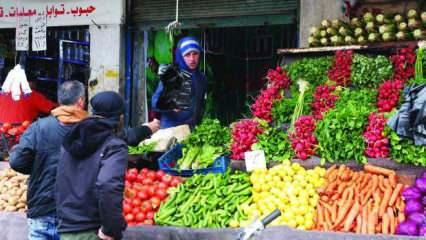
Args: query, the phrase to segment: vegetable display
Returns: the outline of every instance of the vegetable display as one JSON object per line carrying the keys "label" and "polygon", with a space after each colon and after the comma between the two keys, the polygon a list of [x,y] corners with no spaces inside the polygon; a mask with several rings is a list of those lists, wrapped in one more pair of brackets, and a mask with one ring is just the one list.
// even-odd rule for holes
{"label": "vegetable display", "polygon": [[425,20],[426,12],[419,14],[416,10],[412,9],[403,16],[402,14],[382,14],[384,13],[375,14],[368,12],[364,13],[362,16],[353,18],[347,22],[335,19],[336,20],[323,20],[319,26],[312,27],[310,30],[310,36],[308,39],[309,46],[313,47],[320,46],[330,46],[358,44],[363,45],[369,43],[381,42],[415,40],[422,40],[426,39],[425,30],[426,23]]}
{"label": "vegetable display", "polygon": [[332,66],[328,73],[328,76],[331,81],[335,82],[336,85],[341,86],[346,86],[350,85],[351,69],[351,67],[353,59],[353,51],[351,50],[342,51],[338,50],[340,51],[336,51],[334,61]]}
{"label": "vegetable display", "polygon": [[383,114],[371,113],[368,119],[368,124],[363,135],[366,143],[365,156],[372,158],[384,158],[388,157],[390,153],[389,144],[389,140],[387,136],[385,136],[384,132],[386,124],[386,120]]}
{"label": "vegetable display", "polygon": [[378,85],[385,80],[389,79],[393,75],[393,70],[391,62],[385,57],[380,55],[375,57],[369,57],[359,54],[355,54],[353,60],[351,71],[351,81],[354,86],[361,88],[377,88]]}
{"label": "vegetable display", "polygon": [[254,120],[249,119],[245,119],[236,123],[232,128],[232,136],[231,151],[232,153],[231,158],[237,160],[244,160],[244,153],[251,150],[252,145],[257,142],[257,136],[263,132],[263,130],[258,122]]}
{"label": "vegetable display", "polygon": [[316,126],[315,119],[311,116],[301,116],[296,122],[294,131],[290,133],[289,137],[291,141],[292,147],[296,155],[296,157],[302,160],[306,160],[310,156],[314,155],[318,144],[316,137],[315,138],[314,133]]}
{"label": "vegetable display", "polygon": [[125,187],[123,205],[123,214],[126,221],[130,226],[140,224],[145,224],[150,225],[154,224],[154,215],[158,210],[161,204],[168,196],[168,190],[181,184],[182,180],[178,177],[171,176],[160,170],[156,172],[145,168],[140,171],[134,168],[127,170],[125,178]]}
{"label": "vegetable display", "polygon": [[288,136],[283,130],[271,127],[267,129],[261,134],[257,136],[258,142],[253,145],[252,148],[254,150],[264,150],[265,156],[267,162],[272,161],[277,161],[281,162],[284,161],[288,161],[292,158],[294,154],[289,141]]}
{"label": "vegetable display", "polygon": [[140,145],[134,147],[130,146],[128,148],[128,153],[132,155],[137,154],[143,154],[151,152],[154,150],[156,144],[153,142],[154,143],[144,144],[146,143],[138,144]]}
{"label": "vegetable display", "polygon": [[224,228],[230,225],[231,220],[237,221],[244,216],[238,214],[237,206],[251,199],[251,187],[248,174],[242,173],[235,173],[231,174],[229,171],[224,174],[220,174],[194,175],[173,191],[169,199],[161,205],[160,209],[155,216],[155,221],[157,224],[173,226],[205,228]]}
{"label": "vegetable display", "polygon": [[415,180],[413,185],[404,189],[402,193],[402,197],[403,197],[406,205],[404,211],[407,219],[398,225],[396,233],[401,235],[422,236],[422,237],[426,236],[426,217],[424,209],[426,208],[426,171]]}
{"label": "vegetable display", "polygon": [[414,145],[413,141],[408,139],[404,139],[398,136],[395,132],[390,129],[385,129],[386,133],[388,134],[390,139],[391,153],[390,152],[391,159],[397,161],[395,162],[412,164],[418,166],[426,166],[426,146],[418,146]]}
{"label": "vegetable display", "polygon": [[404,203],[400,193],[403,189],[403,185],[397,182],[397,177],[395,172],[388,169],[366,164],[363,171],[357,172],[351,170],[344,165],[330,167],[325,174],[326,185],[318,191],[320,198],[317,208],[316,221],[316,229],[327,231],[337,231],[352,232],[366,234],[395,234],[397,225],[402,222],[405,218],[403,211],[404,207]]}
{"label": "vegetable display", "polygon": [[327,76],[327,72],[332,64],[332,58],[327,56],[323,57],[311,58],[304,58],[300,60],[295,61],[286,66],[285,70],[286,69],[290,78],[294,81],[301,79],[303,79],[309,82],[309,84],[315,87],[318,85],[323,84],[328,80]]}
{"label": "vegetable display", "polygon": [[240,221],[240,226],[247,226],[255,217],[263,217],[267,215],[277,208],[282,212],[281,216],[271,223],[271,225],[285,225],[301,229],[312,229],[314,225],[315,208],[319,199],[316,189],[322,186],[324,182],[323,177],[325,173],[325,169],[318,167],[310,170],[306,170],[300,165],[296,163],[291,164],[285,161],[284,163],[273,167],[268,170],[255,170],[250,177],[250,180],[253,185],[252,192],[252,202],[241,205],[241,209],[248,219],[244,221]]}
{"label": "vegetable display", "polygon": [[26,212],[27,208],[27,184],[28,176],[16,172],[9,168],[0,171],[0,211],[11,211]]}
{"label": "vegetable display", "polygon": [[315,90],[314,96],[314,100],[312,104],[312,109],[314,118],[318,120],[320,120],[323,118],[323,114],[334,107],[335,103],[338,99],[338,95],[334,93],[336,89],[336,87],[334,86],[320,85]]}
{"label": "vegetable display", "polygon": [[[279,126],[279,125],[291,122],[292,115],[296,106],[298,102],[300,92],[295,88],[291,88],[290,91],[291,96],[282,99],[274,102],[272,110],[272,115],[274,123]],[[310,114],[312,101],[313,101],[312,88],[308,88],[305,93],[304,96],[302,115],[306,115]]]}

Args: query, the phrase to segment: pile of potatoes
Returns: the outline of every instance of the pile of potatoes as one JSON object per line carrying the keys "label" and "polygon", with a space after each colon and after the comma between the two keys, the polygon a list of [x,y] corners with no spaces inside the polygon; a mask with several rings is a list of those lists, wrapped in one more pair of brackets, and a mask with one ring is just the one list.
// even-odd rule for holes
{"label": "pile of potatoes", "polygon": [[16,172],[9,168],[0,171],[0,211],[12,211],[25,212],[27,209],[26,201],[27,199],[27,182],[28,176]]}

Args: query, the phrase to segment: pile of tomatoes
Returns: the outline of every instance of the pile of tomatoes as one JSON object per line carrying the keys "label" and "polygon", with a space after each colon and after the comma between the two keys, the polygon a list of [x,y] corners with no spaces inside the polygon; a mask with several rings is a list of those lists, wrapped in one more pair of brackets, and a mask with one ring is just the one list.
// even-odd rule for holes
{"label": "pile of tomatoes", "polygon": [[0,128],[0,133],[5,135],[6,138],[11,139],[14,143],[18,143],[21,135],[22,135],[29,126],[32,123],[29,121],[25,121],[22,124],[18,125],[13,125],[10,123],[3,123]]}
{"label": "pile of tomatoes", "polygon": [[139,171],[135,168],[127,170],[125,178],[125,188],[123,206],[123,214],[128,225],[132,226],[141,224],[152,225],[154,224],[154,216],[161,204],[168,197],[168,189],[177,186],[183,182],[181,178],[167,174],[161,170],[155,171],[144,168]]}

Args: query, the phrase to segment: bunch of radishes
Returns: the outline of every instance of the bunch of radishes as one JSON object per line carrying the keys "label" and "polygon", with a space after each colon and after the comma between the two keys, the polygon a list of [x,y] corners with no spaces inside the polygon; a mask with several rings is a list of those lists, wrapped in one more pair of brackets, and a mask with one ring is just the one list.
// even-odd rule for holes
{"label": "bunch of radishes", "polygon": [[332,66],[328,73],[328,76],[330,80],[334,81],[337,85],[342,86],[347,86],[350,84],[351,68],[352,63],[353,51],[351,50],[338,50],[340,51],[336,51],[335,58]]}
{"label": "bunch of radishes", "polygon": [[385,82],[379,86],[379,91],[377,105],[379,112],[389,112],[397,106],[399,99],[401,90],[403,89],[405,83],[408,79],[414,75],[414,65],[416,56],[412,48],[405,48],[398,50],[397,54],[390,57],[394,68],[394,72],[393,79]]}
{"label": "bunch of radishes", "polygon": [[389,143],[389,139],[383,134],[386,124],[386,119],[383,114],[375,113],[370,113],[368,120],[369,121],[364,133],[363,136],[366,143],[365,156],[372,158],[379,158],[379,157],[383,158],[388,157],[390,152]]}
{"label": "bunch of radishes", "polygon": [[235,160],[244,160],[244,153],[251,150],[252,145],[257,142],[257,136],[263,132],[263,130],[258,122],[254,120],[250,119],[245,119],[238,122],[233,126],[232,131],[231,158]]}
{"label": "bunch of radishes", "polygon": [[313,116],[302,116],[296,119],[294,132],[289,135],[292,147],[297,157],[302,160],[306,160],[309,157],[315,154],[315,150],[317,145],[317,140],[314,133],[316,126],[315,120]]}
{"label": "bunch of radishes", "polygon": [[314,100],[312,104],[313,115],[315,119],[320,120],[323,118],[323,114],[327,112],[327,111],[335,106],[335,102],[338,100],[338,96],[332,93],[336,90],[336,86],[319,85],[315,90],[314,96]]}
{"label": "bunch of radishes", "polygon": [[290,85],[290,80],[287,75],[280,66],[277,66],[276,69],[269,69],[267,74],[268,84],[271,85],[275,86],[280,89],[287,89]]}
{"label": "bunch of radishes", "polygon": [[281,99],[282,97],[281,93],[279,88],[274,85],[271,86],[261,91],[254,102],[251,107],[252,113],[255,117],[265,120],[268,122],[272,122],[273,118],[272,117],[272,109],[274,101]]}
{"label": "bunch of radishes", "polygon": [[392,109],[396,107],[398,103],[400,95],[400,91],[403,89],[404,83],[402,80],[387,80],[379,86],[378,94],[377,105],[379,112],[388,112],[392,111]]}

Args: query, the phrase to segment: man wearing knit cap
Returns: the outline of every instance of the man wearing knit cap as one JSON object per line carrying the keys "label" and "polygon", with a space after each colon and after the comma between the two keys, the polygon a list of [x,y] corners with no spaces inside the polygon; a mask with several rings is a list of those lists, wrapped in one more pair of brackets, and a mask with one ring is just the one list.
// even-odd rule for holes
{"label": "man wearing knit cap", "polygon": [[[160,71],[160,82],[155,92],[152,97],[152,106],[155,111],[161,113],[161,128],[166,128],[184,124],[189,124],[192,128],[201,121],[204,105],[204,100],[207,88],[207,82],[205,76],[199,71],[200,53],[202,52],[202,48],[196,39],[192,37],[185,37],[178,42],[175,54],[175,65],[179,70],[177,74],[190,77],[190,94],[189,98],[190,106],[186,109],[180,109],[177,107],[174,109],[163,109],[161,108],[164,92],[166,87],[162,78],[162,72],[168,72],[167,69]],[[174,66],[169,66],[170,68]]]}
{"label": "man wearing knit cap", "polygon": [[92,115],[74,126],[65,137],[61,152],[61,157],[58,164],[56,187],[57,191],[56,200],[59,225],[58,229],[61,239],[69,240],[88,239],[111,239],[118,240],[122,238],[122,232],[127,227],[122,214],[122,206],[124,186],[124,177],[127,166],[128,150],[126,143],[116,135],[122,125],[122,117],[124,110],[124,102],[121,96],[114,92],[100,92],[89,101],[92,108]]}

